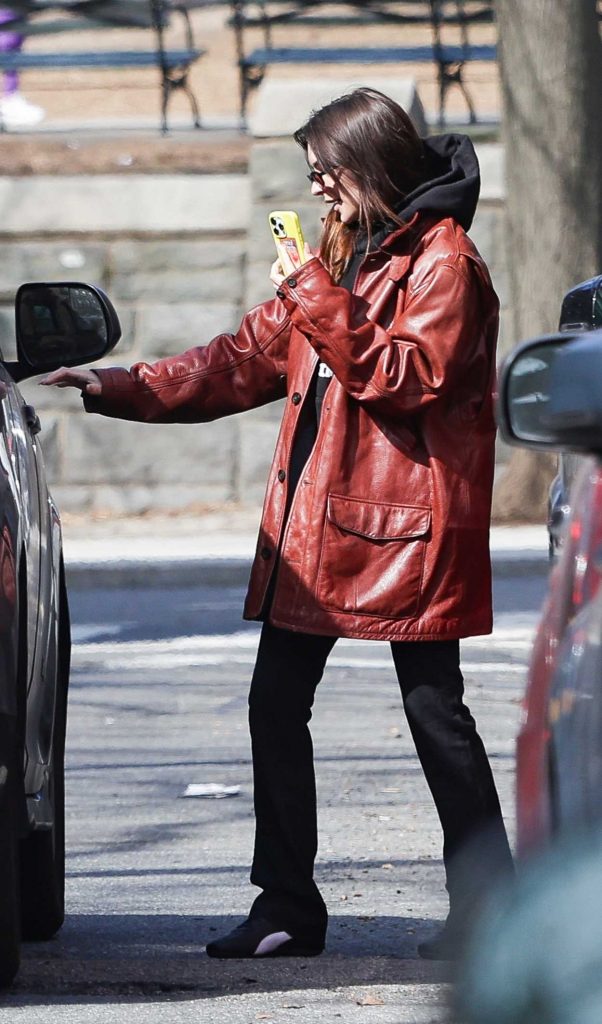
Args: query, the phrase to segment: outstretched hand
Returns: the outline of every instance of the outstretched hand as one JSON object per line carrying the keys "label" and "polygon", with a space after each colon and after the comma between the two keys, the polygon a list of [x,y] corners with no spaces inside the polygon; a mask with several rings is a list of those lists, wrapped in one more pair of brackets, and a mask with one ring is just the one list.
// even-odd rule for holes
{"label": "outstretched hand", "polygon": [[40,382],[41,385],[48,386],[56,386],[60,388],[71,387],[79,388],[81,392],[91,395],[100,395],[102,390],[102,385],[99,377],[93,370],[84,370],[61,367],[50,374]]}

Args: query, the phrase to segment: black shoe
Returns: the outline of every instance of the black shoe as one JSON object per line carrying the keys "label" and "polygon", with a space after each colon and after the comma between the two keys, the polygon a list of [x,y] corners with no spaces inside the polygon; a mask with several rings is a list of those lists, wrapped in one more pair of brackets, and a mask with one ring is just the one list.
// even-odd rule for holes
{"label": "black shoe", "polygon": [[263,918],[249,918],[223,938],[208,943],[206,947],[207,955],[214,958],[262,958],[284,956],[293,956],[306,957],[319,955],[324,949],[324,942],[310,942],[298,940],[285,931]]}
{"label": "black shoe", "polygon": [[432,938],[419,943],[418,948],[418,953],[421,958],[430,960],[445,961],[455,961],[461,956],[461,937],[457,930],[453,929],[446,925],[439,933]]}

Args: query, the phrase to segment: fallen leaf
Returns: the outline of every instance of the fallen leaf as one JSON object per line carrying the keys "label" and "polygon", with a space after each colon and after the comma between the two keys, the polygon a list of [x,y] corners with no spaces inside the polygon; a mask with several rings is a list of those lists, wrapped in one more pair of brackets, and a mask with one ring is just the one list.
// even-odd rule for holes
{"label": "fallen leaf", "polygon": [[356,1004],[362,1006],[381,1005],[385,1005],[384,1001],[380,997],[376,995],[369,995],[359,997],[356,1001]]}

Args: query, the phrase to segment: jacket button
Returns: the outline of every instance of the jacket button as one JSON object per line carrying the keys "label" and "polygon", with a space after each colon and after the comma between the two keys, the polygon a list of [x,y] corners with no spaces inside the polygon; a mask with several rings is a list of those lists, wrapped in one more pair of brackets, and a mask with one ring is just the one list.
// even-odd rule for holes
{"label": "jacket button", "polygon": [[286,298],[286,292],[282,289],[278,288],[276,292],[277,297],[281,299],[282,300]]}
{"label": "jacket button", "polygon": [[298,405],[301,401],[301,394],[297,392],[294,392],[292,396],[291,400],[293,404]]}
{"label": "jacket button", "polygon": [[263,547],[260,553],[262,560],[268,561],[272,557],[272,553],[271,549],[267,547]]}
{"label": "jacket button", "polygon": [[280,374],[279,376],[279,380],[281,383],[285,383],[287,378],[286,374]]}
{"label": "jacket button", "polygon": [[294,278],[290,278],[287,282],[288,286],[293,289],[297,287],[297,280]]}
{"label": "jacket button", "polygon": [[280,469],[277,474],[279,482],[284,482],[286,478],[286,472],[282,469]]}

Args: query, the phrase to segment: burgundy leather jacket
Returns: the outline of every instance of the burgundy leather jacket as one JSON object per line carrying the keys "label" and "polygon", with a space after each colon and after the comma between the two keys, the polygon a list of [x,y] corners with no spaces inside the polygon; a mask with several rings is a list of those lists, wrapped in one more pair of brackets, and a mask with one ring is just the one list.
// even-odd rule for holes
{"label": "burgundy leather jacket", "polygon": [[[207,345],[152,364],[97,371],[102,381],[101,398],[86,398],[86,408],[109,416],[160,423],[208,421],[286,397],[286,405],[268,483],[259,538],[245,606],[245,618],[259,619],[272,572],[276,572],[268,621],[290,630],[380,640],[425,640],[458,638],[491,631],[491,585],[488,541],[495,431],[491,405],[499,305],[484,263],[462,228],[451,218],[417,214],[362,261],[353,293],[334,284],[316,257],[284,281],[275,298],[249,311],[236,334],[220,334]],[[296,427],[319,356],[335,373],[326,393],[315,446],[298,483],[286,521],[287,471]]]}

